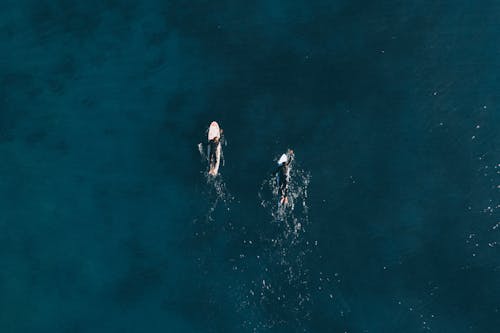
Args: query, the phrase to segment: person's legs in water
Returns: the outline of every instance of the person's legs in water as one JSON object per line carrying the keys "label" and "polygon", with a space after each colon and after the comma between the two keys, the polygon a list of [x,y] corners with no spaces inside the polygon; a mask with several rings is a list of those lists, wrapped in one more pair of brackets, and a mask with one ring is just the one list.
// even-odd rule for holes
{"label": "person's legs in water", "polygon": [[280,193],[281,197],[280,202],[282,204],[287,204],[288,202],[288,182],[283,182],[281,186],[280,187]]}
{"label": "person's legs in water", "polygon": [[288,204],[288,182],[285,186],[284,193],[284,197],[283,204]]}
{"label": "person's legs in water", "polygon": [[285,186],[284,182],[281,182],[279,188],[280,200],[280,204],[283,204],[285,200]]}
{"label": "person's legs in water", "polygon": [[209,160],[210,169],[212,168],[215,162],[215,145],[213,144],[213,140],[209,142],[210,147]]}
{"label": "person's legs in water", "polygon": [[280,198],[280,204],[287,204],[288,202],[287,194],[288,190],[288,184],[289,180],[288,173],[288,168],[285,164],[282,169],[280,173],[280,184],[279,188]]}
{"label": "person's legs in water", "polygon": [[218,142],[217,138],[212,139],[214,140],[210,140],[209,144],[210,148],[209,161],[209,165],[210,169],[213,169],[215,167],[216,163],[216,156],[218,144]]}

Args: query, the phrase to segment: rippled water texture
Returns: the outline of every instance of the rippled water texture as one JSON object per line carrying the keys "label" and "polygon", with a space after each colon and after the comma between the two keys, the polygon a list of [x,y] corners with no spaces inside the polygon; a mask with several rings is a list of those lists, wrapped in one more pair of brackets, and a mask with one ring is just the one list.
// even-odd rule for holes
{"label": "rippled water texture", "polygon": [[[497,332],[500,325],[500,98],[499,73],[500,3],[493,1],[212,1],[6,1],[0,13],[0,332],[451,332]],[[197,148],[213,119],[222,126],[227,142],[219,177],[207,177],[207,163]],[[289,147],[295,151],[289,207],[279,208],[273,172],[277,158]]]}

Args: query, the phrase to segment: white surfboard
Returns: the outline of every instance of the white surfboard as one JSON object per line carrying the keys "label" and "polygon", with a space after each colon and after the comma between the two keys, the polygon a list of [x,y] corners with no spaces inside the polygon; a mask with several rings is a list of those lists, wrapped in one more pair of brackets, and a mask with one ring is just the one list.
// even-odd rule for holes
{"label": "white surfboard", "polygon": [[[217,146],[215,154],[216,154],[216,160],[215,165],[211,166],[210,167],[209,174],[215,176],[218,174],[218,170],[220,165],[221,149],[221,144],[219,140],[219,144]],[[220,140],[220,130],[219,126],[217,122],[213,121],[210,125],[208,133],[208,139],[209,141],[214,139],[215,138],[219,138]]]}
{"label": "white surfboard", "polygon": [[282,154],[280,158],[277,163],[279,164],[277,165],[280,165],[287,162],[288,160],[288,156],[285,152],[284,154]]}
{"label": "white surfboard", "polygon": [[210,125],[208,133],[208,139],[209,141],[217,137],[220,137],[220,129],[218,123],[215,121],[213,121]]}

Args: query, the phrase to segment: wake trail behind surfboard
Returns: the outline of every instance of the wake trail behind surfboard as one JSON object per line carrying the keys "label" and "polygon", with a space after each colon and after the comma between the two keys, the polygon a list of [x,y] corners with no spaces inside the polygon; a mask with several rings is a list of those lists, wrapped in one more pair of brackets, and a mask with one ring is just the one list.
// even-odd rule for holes
{"label": "wake trail behind surfboard", "polygon": [[[227,210],[229,210],[229,205],[234,198],[227,189],[226,183],[221,175],[222,174],[212,175],[209,173],[208,168],[204,171],[202,173],[205,179],[207,186],[205,191],[204,196],[208,198],[209,204],[209,208],[207,212],[206,217],[207,221],[213,221],[213,214],[219,203],[222,202]],[[204,163],[208,162],[208,155],[205,151],[202,143],[199,143],[197,147],[203,164]],[[221,164],[223,162],[222,148],[221,150]]]}

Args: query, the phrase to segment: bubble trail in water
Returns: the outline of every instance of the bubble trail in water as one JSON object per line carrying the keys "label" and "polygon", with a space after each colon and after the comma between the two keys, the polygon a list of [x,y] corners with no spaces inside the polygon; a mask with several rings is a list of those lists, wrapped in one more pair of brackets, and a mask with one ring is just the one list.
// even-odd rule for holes
{"label": "bubble trail in water", "polygon": [[[293,331],[307,331],[312,315],[313,304],[317,302],[327,302],[337,307],[342,314],[351,312],[339,289],[340,278],[317,270],[313,262],[317,261],[318,241],[310,240],[307,233],[310,223],[309,219],[308,192],[311,176],[294,161],[288,192],[288,205],[279,205],[279,189],[274,175],[267,178],[262,182],[258,194],[261,205],[271,216],[269,223],[265,223],[257,232],[258,238],[254,240],[245,239],[243,248],[248,250],[232,261],[235,269],[246,273],[239,290],[239,311],[245,313],[246,319],[243,326],[250,331],[261,332],[293,328]],[[248,277],[249,271],[256,272]]]}
{"label": "bubble trail in water", "polygon": [[[498,139],[496,136],[492,136],[488,129],[488,123],[482,123],[478,120],[472,129],[478,138],[474,160],[476,168],[476,175],[474,192],[479,200],[474,200],[471,198],[469,203],[466,208],[470,213],[475,215],[474,221],[482,221],[479,223],[475,222],[471,225],[467,235],[464,238],[469,249],[471,258],[480,263],[494,256],[493,248],[497,247],[500,242],[499,230],[500,218],[500,151],[495,148],[491,149],[491,143]],[[483,116],[487,116],[486,106],[482,112]]]}
{"label": "bubble trail in water", "polygon": [[[207,187],[203,194],[205,197],[209,198],[209,207],[206,216],[206,221],[213,221],[213,214],[220,201],[224,204],[225,209],[230,210],[229,205],[234,198],[229,192],[226,185],[225,181],[220,173],[215,176],[208,174],[208,157],[205,151],[202,143],[199,143],[197,147],[201,157],[202,163],[206,163],[207,169],[202,172],[206,181]],[[225,164],[224,163],[223,153],[221,149],[221,165]],[[226,146],[228,141],[224,141]]]}

